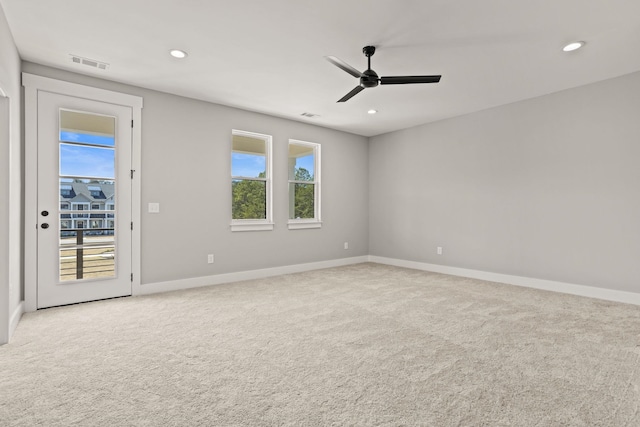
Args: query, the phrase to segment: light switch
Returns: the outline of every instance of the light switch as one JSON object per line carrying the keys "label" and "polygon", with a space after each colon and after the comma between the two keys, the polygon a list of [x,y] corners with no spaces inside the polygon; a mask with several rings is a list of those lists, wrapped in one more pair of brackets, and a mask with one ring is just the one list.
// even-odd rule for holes
{"label": "light switch", "polygon": [[159,203],[149,203],[148,206],[148,212],[151,213],[160,213],[160,207]]}

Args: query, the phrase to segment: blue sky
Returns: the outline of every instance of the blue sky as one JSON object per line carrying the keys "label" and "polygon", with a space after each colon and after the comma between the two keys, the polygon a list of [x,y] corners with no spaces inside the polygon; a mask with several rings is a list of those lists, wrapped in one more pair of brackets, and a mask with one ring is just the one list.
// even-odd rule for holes
{"label": "blue sky", "polygon": [[266,169],[266,157],[261,155],[245,154],[233,152],[232,155],[232,176],[251,177],[258,177],[260,173],[264,172]]}
{"label": "blue sky", "polygon": [[85,176],[92,177],[115,179],[115,140],[113,136],[103,136],[86,134],[64,131],[60,131],[60,141],[77,142],[101,146],[105,148],[89,146],[61,143],[59,151],[60,167],[60,175],[81,177]]}
{"label": "blue sky", "polygon": [[60,144],[60,175],[64,176],[85,177],[83,176],[114,179],[115,177],[115,151],[112,149],[107,149],[65,144]]}
{"label": "blue sky", "polygon": [[303,168],[309,171],[312,176],[314,175],[314,156],[312,155],[307,155],[309,156],[300,157],[296,159],[296,168]]}
{"label": "blue sky", "polygon": [[[245,154],[233,152],[232,155],[232,176],[251,177],[258,177],[260,173],[265,171],[266,167],[265,157],[261,155]],[[312,155],[301,157],[296,159],[296,168],[306,168],[313,176],[314,172],[314,159]]]}

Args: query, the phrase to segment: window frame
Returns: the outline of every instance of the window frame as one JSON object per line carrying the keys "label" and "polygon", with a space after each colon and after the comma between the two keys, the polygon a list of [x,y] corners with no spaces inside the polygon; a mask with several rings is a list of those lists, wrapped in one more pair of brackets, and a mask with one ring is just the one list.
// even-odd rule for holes
{"label": "window frame", "polygon": [[[89,219],[90,204],[89,202],[71,202],[72,219]],[[86,211],[88,213],[83,213]]]}
{"label": "window frame", "polygon": [[[231,192],[231,196],[229,200],[233,200],[232,187],[234,180],[245,180],[264,181],[266,186],[265,205],[265,219],[233,219],[232,205],[230,210],[232,218],[230,226],[232,231],[270,231],[274,229],[272,205],[273,194],[272,187],[272,136],[270,135],[233,129],[232,133],[230,155],[230,176],[231,176],[229,188]],[[232,157],[234,152],[233,145],[233,136],[243,136],[256,139],[262,139],[265,143],[265,178],[245,177],[232,175],[233,168]]]}
{"label": "window frame", "polygon": [[[314,185],[314,218],[306,218],[294,219],[288,218],[290,216],[289,207],[287,212],[288,224],[288,229],[291,230],[301,229],[322,228],[321,213],[321,144],[317,143],[293,139],[289,139],[287,147],[287,165],[289,165],[289,149],[292,144],[309,147],[313,149],[314,157],[314,181],[300,181],[288,179],[288,201],[291,197],[291,184],[301,183]],[[289,172],[286,176],[289,177]]]}
{"label": "window frame", "polygon": [[66,184],[66,183],[60,185],[60,195],[61,197],[70,198],[73,190],[73,186],[70,184]]}

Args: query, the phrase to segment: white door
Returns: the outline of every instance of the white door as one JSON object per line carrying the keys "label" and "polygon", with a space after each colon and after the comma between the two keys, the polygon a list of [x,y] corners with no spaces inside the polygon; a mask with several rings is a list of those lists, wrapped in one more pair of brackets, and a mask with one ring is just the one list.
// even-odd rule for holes
{"label": "white door", "polygon": [[38,90],[37,179],[37,202],[38,216],[37,247],[37,308],[41,308],[121,296],[131,295],[132,259],[132,183],[131,179],[132,139],[132,107],[123,106]]}

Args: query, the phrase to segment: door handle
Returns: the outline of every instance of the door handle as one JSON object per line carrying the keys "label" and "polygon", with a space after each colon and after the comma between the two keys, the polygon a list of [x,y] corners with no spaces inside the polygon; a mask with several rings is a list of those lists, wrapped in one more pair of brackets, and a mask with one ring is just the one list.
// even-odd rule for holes
{"label": "door handle", "polygon": [[49,228],[49,224],[47,223],[43,223],[42,225],[41,223],[41,228],[45,229]]}
{"label": "door handle", "polygon": [[45,217],[49,215],[49,212],[45,210],[44,209],[41,213],[41,215]]}

